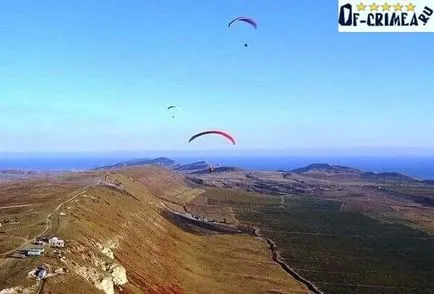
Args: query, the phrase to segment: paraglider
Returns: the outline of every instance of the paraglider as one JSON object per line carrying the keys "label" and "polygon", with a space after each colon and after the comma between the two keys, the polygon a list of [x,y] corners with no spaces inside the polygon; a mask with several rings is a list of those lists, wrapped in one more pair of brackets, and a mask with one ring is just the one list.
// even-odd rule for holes
{"label": "paraglider", "polygon": [[243,16],[233,19],[230,23],[229,21],[228,27],[231,27],[234,23],[239,22],[243,22],[249,24],[255,28],[256,29],[257,29],[257,25],[256,21],[252,18],[248,17],[241,17]]}
{"label": "paraglider", "polygon": [[220,166],[218,164],[216,165],[209,165],[211,164],[208,165],[209,173],[215,172],[213,171]]}
{"label": "paraglider", "polygon": [[168,107],[167,110],[172,112],[172,118],[174,118],[174,111],[178,108],[176,106],[172,105]]}
{"label": "paraglider", "polygon": [[234,146],[235,144],[235,140],[231,135],[226,132],[219,130],[208,130],[210,131],[205,131],[198,133],[194,135],[189,139],[189,143],[190,143],[197,138],[204,135],[214,134],[222,136],[226,138],[230,141],[231,141]]}
{"label": "paraglider", "polygon": [[[257,25],[256,21],[252,18],[248,17],[238,17],[229,22],[228,27],[230,27],[235,23],[239,22],[243,22],[248,24],[252,26],[255,29],[257,29]],[[248,44],[246,43],[244,43],[244,47],[248,47]]]}

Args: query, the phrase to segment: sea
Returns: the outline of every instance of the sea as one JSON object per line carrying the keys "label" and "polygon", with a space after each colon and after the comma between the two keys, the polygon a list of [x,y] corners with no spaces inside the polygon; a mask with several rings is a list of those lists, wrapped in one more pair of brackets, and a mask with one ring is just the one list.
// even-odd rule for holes
{"label": "sea", "polygon": [[[347,166],[365,171],[384,172],[400,172],[423,180],[434,179],[434,156],[409,157],[375,156],[274,156],[202,156],[198,157],[192,156],[166,156],[181,164],[187,164],[203,160],[208,162],[213,165],[239,167],[245,169],[263,171],[274,171],[283,170],[287,171],[306,166],[313,163],[324,163]],[[9,169],[17,169],[41,171],[79,171],[99,167],[133,159],[144,158],[154,158],[156,157],[129,157],[128,155],[118,156],[34,156],[4,157],[0,156],[0,170]]]}

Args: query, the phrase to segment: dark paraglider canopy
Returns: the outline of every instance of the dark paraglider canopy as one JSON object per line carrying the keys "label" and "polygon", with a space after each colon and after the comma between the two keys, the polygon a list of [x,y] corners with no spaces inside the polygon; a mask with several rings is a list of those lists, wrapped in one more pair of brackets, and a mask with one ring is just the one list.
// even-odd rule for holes
{"label": "dark paraglider canopy", "polygon": [[[246,17],[240,16],[242,17],[238,17],[229,22],[228,27],[231,27],[234,23],[241,22],[246,23],[250,25],[254,28],[257,29],[257,25],[256,21],[252,18],[248,17]],[[248,44],[246,43],[244,43],[244,47],[248,48]]]}
{"label": "dark paraglider canopy", "polygon": [[172,118],[174,118],[174,112],[178,110],[178,107],[174,105],[172,105],[168,107],[167,110],[172,112]]}
{"label": "dark paraglider canopy", "polygon": [[231,141],[234,146],[235,144],[235,140],[231,135],[226,132],[219,130],[208,130],[210,131],[205,131],[198,133],[194,135],[189,139],[189,143],[190,143],[197,138],[201,136],[206,135],[213,134],[220,135],[226,138],[230,141]]}
{"label": "dark paraglider canopy", "polygon": [[255,28],[256,29],[257,29],[257,25],[256,21],[252,18],[248,17],[244,17],[243,16],[233,19],[230,23],[229,21],[228,27],[229,27],[233,26],[231,25],[237,22],[243,22],[249,24]]}

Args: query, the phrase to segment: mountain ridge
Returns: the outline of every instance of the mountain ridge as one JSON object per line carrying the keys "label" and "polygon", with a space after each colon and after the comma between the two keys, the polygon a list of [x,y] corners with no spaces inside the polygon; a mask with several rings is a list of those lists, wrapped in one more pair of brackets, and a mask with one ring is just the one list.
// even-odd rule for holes
{"label": "mountain ridge", "polygon": [[[434,184],[434,180],[421,180],[415,177],[398,172],[382,172],[364,171],[360,169],[340,165],[336,165],[325,163],[312,163],[312,164],[288,171],[282,170],[275,172],[284,173],[294,173],[307,175],[336,176],[348,176],[357,177],[363,179],[377,180],[381,181],[385,180],[413,182],[422,182],[428,184]],[[117,168],[132,167],[144,165],[158,165],[166,167],[178,172],[198,174],[209,172],[208,170],[211,165],[206,161],[202,160],[186,164],[181,164],[167,157],[158,157],[153,159],[148,158],[134,159],[96,168],[93,170],[113,169]],[[215,167],[213,172],[217,173],[235,171],[244,171],[244,169],[234,166],[223,166],[219,167]]]}
{"label": "mountain ridge", "polygon": [[150,165],[154,164],[163,166],[168,167],[173,167],[177,164],[176,163],[175,161],[169,158],[165,157],[157,157],[159,158],[149,159],[151,158],[134,159],[123,161],[110,165],[101,166],[93,169],[94,170],[98,170],[109,169],[127,167],[132,167],[144,165]]}

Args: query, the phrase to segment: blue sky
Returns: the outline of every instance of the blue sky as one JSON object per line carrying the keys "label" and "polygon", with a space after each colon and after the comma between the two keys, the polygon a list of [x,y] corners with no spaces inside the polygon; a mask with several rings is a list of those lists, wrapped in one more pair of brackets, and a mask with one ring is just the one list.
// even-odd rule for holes
{"label": "blue sky", "polygon": [[[146,150],[275,149],[361,148],[392,147],[398,151],[409,147],[429,149],[434,147],[434,89],[431,84],[434,79],[433,37],[429,34],[337,33],[337,2],[328,0],[280,1],[233,0],[222,1],[156,1],[90,1],[86,0],[62,1],[21,1],[0,1],[0,134],[1,138],[0,152],[28,152]],[[238,139],[235,147],[218,137],[201,138],[191,144],[186,143],[191,135],[205,129],[221,129],[229,131]],[[260,25],[257,31],[242,23],[228,30],[227,22],[240,15],[252,16]],[[174,104],[182,108],[173,120],[166,108]]]}

